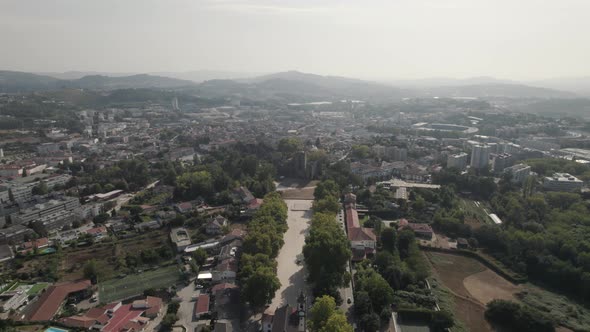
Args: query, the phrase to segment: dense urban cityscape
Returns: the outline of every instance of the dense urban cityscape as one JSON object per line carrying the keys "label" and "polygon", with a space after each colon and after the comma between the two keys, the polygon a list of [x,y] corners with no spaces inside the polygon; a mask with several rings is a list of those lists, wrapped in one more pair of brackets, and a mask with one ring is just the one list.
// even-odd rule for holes
{"label": "dense urban cityscape", "polygon": [[[590,312],[582,303],[590,296],[587,183],[590,179],[588,123],[572,116],[556,118],[511,111],[511,103],[522,103],[508,98],[412,97],[395,102],[347,100],[296,103],[271,99],[193,97],[183,90],[134,89],[90,90],[71,88],[57,91],[7,92],[1,95],[0,236],[2,260],[1,317],[18,328],[50,324],[57,329],[115,331],[272,331],[423,330],[484,331],[500,319],[512,319],[520,331],[544,331],[559,328],[581,331],[588,327]],[[86,97],[101,90],[101,102]],[[296,81],[299,73],[286,73]]]}
{"label": "dense urban cityscape", "polygon": [[4,332],[590,332],[590,49],[588,41],[590,2],[581,0],[444,0],[353,1],[329,0],[51,0],[0,1],[0,329]]}

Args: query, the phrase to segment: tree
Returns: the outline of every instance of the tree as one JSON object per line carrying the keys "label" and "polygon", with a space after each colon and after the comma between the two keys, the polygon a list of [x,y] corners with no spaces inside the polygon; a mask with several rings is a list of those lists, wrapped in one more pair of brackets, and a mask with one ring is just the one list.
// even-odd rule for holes
{"label": "tree", "polygon": [[385,308],[389,307],[393,303],[394,295],[393,290],[387,282],[382,276],[370,267],[366,268],[362,268],[355,274],[357,289],[366,291],[371,301],[372,307],[374,312],[380,312]]}
{"label": "tree", "polygon": [[340,190],[338,185],[334,180],[328,179],[329,180],[322,181],[317,185],[314,191],[314,196],[315,200],[319,200],[325,198],[329,196],[338,197],[340,196]]}
{"label": "tree", "polygon": [[369,147],[365,145],[356,145],[352,146],[352,156],[357,159],[365,159],[370,157],[371,153],[371,151]]}
{"label": "tree", "polygon": [[46,195],[49,191],[49,190],[45,181],[39,181],[39,182],[36,186],[32,188],[32,194],[35,195]]}
{"label": "tree", "polygon": [[304,258],[309,272],[309,280],[321,289],[327,290],[331,287],[337,287],[343,284],[343,276],[345,275],[347,263],[351,257],[351,252],[348,240],[344,233],[336,221],[335,216],[331,214],[317,213],[312,218],[311,227],[303,249]]}
{"label": "tree", "polygon": [[99,214],[93,218],[93,222],[97,224],[102,224],[106,222],[109,218],[109,215],[105,213],[101,213]]}
{"label": "tree", "polygon": [[200,266],[204,264],[208,256],[207,252],[202,248],[198,248],[193,254],[193,257],[196,263]]}
{"label": "tree", "polygon": [[187,199],[192,199],[196,198],[200,196],[204,197],[208,197],[212,196],[213,192],[213,179],[211,175],[208,171],[196,171],[198,172],[186,173],[182,174],[181,176],[177,177],[176,182],[177,186],[176,191],[182,198]]}
{"label": "tree", "polygon": [[395,252],[396,246],[396,239],[397,235],[395,229],[391,227],[386,227],[388,228],[383,229],[380,236],[381,242],[383,249],[391,253]]}
{"label": "tree", "polygon": [[345,315],[341,313],[336,313],[329,317],[329,318],[323,327],[319,332],[352,332],[353,328],[348,322]]}
{"label": "tree", "polygon": [[431,324],[434,331],[445,331],[450,328],[454,325],[454,318],[451,312],[449,312],[445,310],[440,310],[442,311],[435,311],[433,312]]}
{"label": "tree", "polygon": [[340,209],[340,204],[337,198],[333,196],[326,196],[325,198],[318,200],[314,201],[313,205],[313,209],[314,213],[330,213],[337,214]]}
{"label": "tree", "polygon": [[177,315],[175,314],[170,314],[170,313],[165,315],[161,322],[161,331],[171,331],[172,327],[176,322],[178,319]]}
{"label": "tree", "polygon": [[302,143],[296,138],[284,138],[279,141],[278,148],[279,151],[287,155],[291,155],[296,152],[301,150],[303,147]]}
{"label": "tree", "polygon": [[319,331],[325,325],[328,320],[336,311],[336,304],[334,298],[325,295],[316,299],[310,311],[310,318],[309,323],[311,331]]}
{"label": "tree", "polygon": [[343,313],[338,310],[334,299],[330,296],[324,295],[324,296],[317,298],[310,311],[309,327],[312,332],[352,332],[352,326],[347,321]]}
{"label": "tree", "polygon": [[269,267],[259,267],[250,274],[246,278],[241,280],[241,289],[243,298],[254,307],[257,308],[262,307],[271,301],[274,297],[276,291],[280,288],[281,284],[276,275],[275,271]]}
{"label": "tree", "polygon": [[93,259],[86,262],[83,268],[83,273],[85,278],[97,281],[98,277],[98,269],[96,261]]}
{"label": "tree", "polygon": [[503,327],[509,331],[530,332],[536,331],[541,332],[554,332],[555,329],[552,323],[544,314],[525,305],[521,305],[511,301],[495,299],[488,303],[485,313],[485,317],[493,324]]}

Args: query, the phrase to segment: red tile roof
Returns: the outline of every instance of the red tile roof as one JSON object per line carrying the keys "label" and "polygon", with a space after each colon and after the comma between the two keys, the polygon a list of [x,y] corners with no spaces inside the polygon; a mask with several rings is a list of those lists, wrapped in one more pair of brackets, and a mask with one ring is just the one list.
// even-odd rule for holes
{"label": "red tile roof", "polygon": [[360,225],[357,210],[351,207],[347,207],[345,213],[347,229],[349,230],[352,228],[356,228],[360,227]]}
{"label": "red tile roof", "polygon": [[81,281],[58,284],[51,286],[43,293],[38,301],[34,305],[34,309],[27,320],[31,321],[44,321],[51,320],[57,312],[63,302],[70,294],[84,290],[91,286],[90,280],[83,280]]}
{"label": "red tile roof", "polygon": [[118,310],[116,310],[113,314],[110,320],[106,326],[101,330],[104,332],[119,332],[124,330],[125,325],[139,317],[143,312],[143,310],[137,310],[133,309],[131,304],[126,305],[122,305]]}
{"label": "red tile roof", "polygon": [[404,228],[408,228],[412,230],[417,233],[432,233],[433,231],[430,225],[422,223],[409,223],[406,225],[402,227]]}
{"label": "red tile roof", "polygon": [[208,295],[204,294],[200,294],[195,305],[195,315],[199,315],[204,314],[209,312],[209,307],[210,299]]}
{"label": "red tile roof", "polygon": [[263,203],[263,199],[258,198],[254,198],[256,199],[251,200],[248,205],[248,209],[256,209],[260,207]]}
{"label": "red tile roof", "polygon": [[376,241],[376,236],[372,229],[368,228],[351,228],[353,229],[349,229],[349,231],[348,236],[350,241]]}
{"label": "red tile roof", "polygon": [[62,318],[62,323],[68,326],[72,327],[83,328],[88,329],[94,325],[95,321],[95,319],[85,316],[73,316],[71,317],[67,317],[63,319]]}
{"label": "red tile roof", "polygon": [[100,226],[98,227],[92,228],[87,230],[86,232],[87,234],[96,235],[97,235],[108,232],[105,226]]}
{"label": "red tile roof", "polygon": [[96,319],[101,316],[105,314],[106,310],[107,309],[101,308],[92,308],[84,315],[87,317]]}
{"label": "red tile roof", "polygon": [[231,283],[221,283],[216,285],[211,288],[211,293],[214,294],[218,291],[221,290],[237,288],[237,287],[235,284]]}

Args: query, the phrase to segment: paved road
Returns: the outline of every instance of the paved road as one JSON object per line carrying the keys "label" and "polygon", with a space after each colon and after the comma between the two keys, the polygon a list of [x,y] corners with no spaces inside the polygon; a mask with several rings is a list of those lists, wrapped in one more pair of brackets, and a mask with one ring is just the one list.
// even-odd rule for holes
{"label": "paved road", "polygon": [[[278,307],[285,304],[296,305],[298,297],[302,289],[308,294],[310,294],[305,282],[306,274],[302,258],[302,250],[305,243],[305,238],[310,225],[312,200],[284,200],[289,208],[287,222],[289,228],[284,236],[285,243],[279,253],[277,260],[278,264],[277,275],[281,283],[281,288],[276,292],[275,297],[268,309],[273,311]],[[301,259],[300,265],[296,263],[298,259]]]}
{"label": "paved road", "polygon": [[[346,314],[350,323],[354,323],[354,315],[352,311],[352,307],[354,303],[352,283],[349,283],[346,287],[340,288],[339,292],[343,301],[339,308]],[[344,210],[341,209],[337,215],[337,220],[340,225],[342,230],[346,233]],[[351,276],[353,275],[353,270],[352,272],[350,265],[350,261],[347,265],[347,269]],[[348,303],[348,299],[351,299],[351,304]]]}
{"label": "paved road", "polygon": [[199,295],[201,291],[193,289],[196,287],[192,281],[189,285],[179,290],[176,294],[183,300],[180,304],[179,309],[177,314],[179,319],[177,323],[184,326],[187,331],[194,331],[197,326],[197,320],[193,320],[193,317],[195,301],[193,301],[193,298]]}

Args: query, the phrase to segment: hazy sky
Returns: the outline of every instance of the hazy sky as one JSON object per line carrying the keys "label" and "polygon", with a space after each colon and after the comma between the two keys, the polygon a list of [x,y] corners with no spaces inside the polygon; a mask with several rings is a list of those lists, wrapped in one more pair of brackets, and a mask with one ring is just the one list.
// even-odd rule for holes
{"label": "hazy sky", "polygon": [[216,70],[254,72],[274,72],[294,69],[307,72],[376,79],[435,77],[465,77],[486,75],[515,79],[533,79],[549,77],[590,75],[590,0],[340,0],[263,0],[27,0],[0,0],[0,69],[31,71],[67,71],[150,72],[163,71]]}

